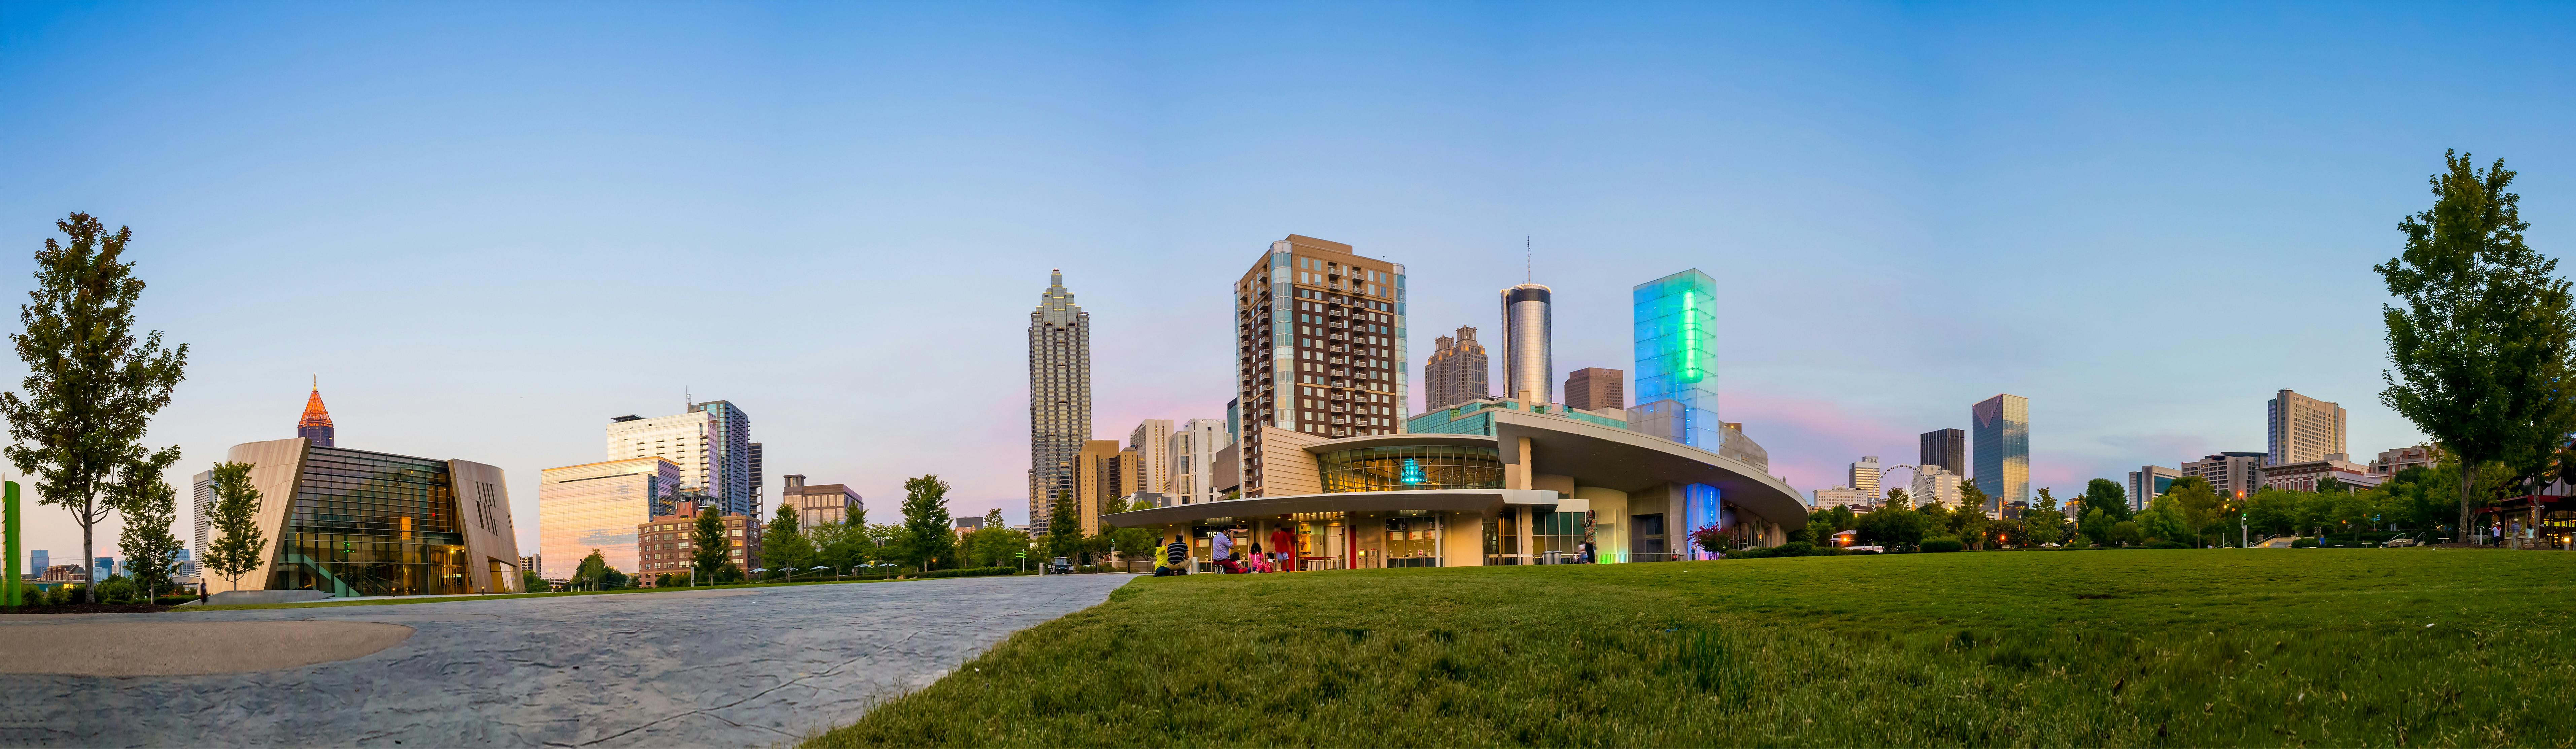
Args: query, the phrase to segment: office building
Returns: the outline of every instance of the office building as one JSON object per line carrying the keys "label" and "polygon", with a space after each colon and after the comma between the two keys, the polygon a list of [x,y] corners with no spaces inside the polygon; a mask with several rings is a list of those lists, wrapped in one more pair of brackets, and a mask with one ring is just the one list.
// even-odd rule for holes
{"label": "office building", "polygon": [[1534,403],[1553,403],[1552,332],[1552,289],[1543,285],[1528,283],[1500,290],[1504,398]]}
{"label": "office building", "polygon": [[191,514],[192,534],[189,540],[190,548],[200,560],[205,558],[211,538],[211,515],[215,501],[211,470],[195,473],[191,481]]}
{"label": "office building", "polygon": [[1403,265],[1353,254],[1352,246],[1293,234],[1275,243],[1239,278],[1234,289],[1237,330],[1237,400],[1242,410],[1242,430],[1238,436],[1242,496],[1255,497],[1274,495],[1268,456],[1293,454],[1294,446],[1323,440],[1401,432],[1407,393]]}
{"label": "office building", "polygon": [[1029,515],[1034,534],[1045,535],[1055,499],[1075,491],[1075,459],[1091,436],[1091,369],[1088,314],[1076,304],[1074,295],[1064,285],[1061,269],[1055,269],[1037,307],[1031,312],[1028,331],[1031,463],[1028,478]]}
{"label": "office building", "polygon": [[959,517],[953,518],[953,526],[952,530],[955,535],[961,537],[984,528],[984,518],[980,516],[973,516],[969,517]]}
{"label": "office building", "polygon": [[1136,454],[1139,465],[1138,472],[1128,480],[1129,493],[1139,492],[1172,493],[1172,461],[1170,452],[1173,423],[1167,419],[1147,419],[1141,421],[1130,433],[1125,449]]}
{"label": "office building", "polygon": [[2177,469],[2148,465],[2137,471],[2128,472],[2128,505],[2132,511],[2143,511],[2152,499],[2165,493],[2173,482],[2187,475]]}
{"label": "office building", "polygon": [[1691,504],[1712,502],[1711,520],[1733,545],[1774,546],[1784,542],[1786,529],[1807,520],[1806,498],[1779,480],[1709,450],[1626,430],[1622,420],[1554,405],[1493,398],[1413,416],[1403,432],[1308,441],[1285,455],[1286,438],[1264,441],[1271,496],[1134,509],[1104,519],[1111,525],[1185,537],[1193,557],[1206,560],[1214,533],[1230,536],[1239,550],[1281,531],[1293,537],[1293,565],[1299,570],[1544,564],[1569,561],[1584,541],[1595,543],[1602,563],[1656,562],[1690,558]]}
{"label": "office building", "polygon": [[1435,339],[1435,347],[1426,362],[1423,375],[1424,387],[1424,411],[1442,410],[1459,404],[1491,397],[1489,382],[1489,362],[1485,349],[1476,339],[1477,328],[1462,325],[1453,336],[1440,336]]}
{"label": "office building", "polygon": [[1632,289],[1633,336],[1638,390],[1634,407],[1626,415],[1629,429],[1709,450],[1721,450],[1729,432],[1719,420],[1715,344],[1715,281],[1710,277],[1694,268],[1640,284]]}
{"label": "office building", "polygon": [[[437,460],[317,445],[302,437],[235,445],[226,460],[251,464],[249,481],[262,497],[256,521],[269,545],[260,565],[240,579],[240,590],[316,589],[338,597],[516,592],[519,556],[504,473],[496,466],[461,460]],[[229,580],[208,580],[215,590],[233,589]]]}
{"label": "office building", "polygon": [[2266,465],[2280,465],[2326,461],[2350,462],[2346,452],[2347,410],[2335,403],[2321,401],[2298,394],[2288,389],[2280,389],[2273,400],[2267,402],[2267,438]]}
{"label": "office building", "polygon": [[1918,466],[1939,466],[1950,473],[1963,476],[1967,475],[1968,467],[1967,434],[1963,429],[1938,429],[1919,435],[1919,447]]}
{"label": "office building", "polygon": [[116,562],[114,557],[97,557],[93,559],[92,571],[93,579],[104,580],[114,576]]}
{"label": "office building", "polygon": [[335,429],[318,391],[318,375],[304,411],[299,420],[297,431],[297,437],[312,440],[315,445],[323,447],[335,447]]}
{"label": "office building", "polygon": [[174,560],[174,576],[182,578],[193,577],[198,574],[196,560],[188,548],[176,549]]}
{"label": "office building", "polygon": [[1984,509],[1991,515],[1999,512],[2004,503],[2030,499],[2029,471],[2029,424],[2028,399],[2004,393],[1972,406],[1974,482],[1978,489],[1988,495],[1988,506]]}
{"label": "office building", "polygon": [[760,506],[751,489],[750,457],[747,416],[725,400],[689,404],[686,413],[649,419],[631,415],[613,418],[606,429],[606,460],[613,461],[658,457],[671,461],[680,467],[683,486],[702,491],[722,504],[727,513],[756,515]]}
{"label": "office building", "polygon": [[34,549],[29,551],[29,565],[24,569],[41,571],[51,569],[49,550],[43,549]]}
{"label": "office building", "polygon": [[1813,495],[1812,509],[1821,511],[1841,507],[1850,507],[1857,511],[1871,509],[1876,502],[1859,488],[1838,485],[1829,489],[1814,490]]}
{"label": "office building", "polygon": [[1220,486],[1216,483],[1217,463],[1220,453],[1231,441],[1224,421],[1213,419],[1189,419],[1169,436],[1167,452],[1170,461],[1171,493],[1183,503],[1214,501],[1222,496]]}
{"label": "office building", "polygon": [[2261,485],[2264,462],[2268,459],[2268,452],[2223,452],[2206,456],[2202,460],[2183,463],[2180,470],[2186,476],[2197,476],[2205,480],[2222,497],[2245,497]]}
{"label": "office building", "polygon": [[1622,409],[1625,405],[1624,372],[1620,370],[1594,367],[1577,370],[1569,374],[1565,384],[1564,403],[1571,408],[1596,411],[1610,409]]}
{"label": "office building", "polygon": [[752,442],[747,445],[750,486],[754,507],[761,507],[764,497],[765,477],[765,464],[763,458],[762,443]]}
{"label": "office building", "polygon": [[1111,506],[1133,492],[1130,487],[1135,473],[1136,453],[1124,449],[1114,440],[1090,440],[1076,456],[1076,487],[1073,497],[1077,504],[1076,515],[1080,523],[1080,532],[1084,537],[1100,533],[1099,515],[1124,508]]}
{"label": "office building", "polygon": [[1918,466],[1909,494],[1910,506],[1919,507],[1936,502],[1954,510],[1959,509],[1965,495],[1959,485],[1967,478],[1938,465]]}
{"label": "office building", "polygon": [[864,518],[865,511],[862,496],[843,484],[808,484],[802,474],[789,474],[784,477],[781,498],[782,507],[794,507],[798,528],[803,529],[848,523],[852,518]]}
{"label": "office building", "polygon": [[2365,489],[2380,484],[2386,477],[2370,474],[2367,466],[2340,459],[2327,459],[2294,463],[2265,465],[2260,471],[2258,480],[2262,488],[2296,491],[2318,491],[2323,480],[2331,478],[2347,489]]}
{"label": "office building", "polygon": [[539,570],[541,578],[568,579],[591,552],[598,551],[609,567],[623,571],[640,569],[635,527],[655,517],[686,512],[678,495],[686,485],[686,470],[672,460],[659,455],[543,469],[538,490],[540,522],[539,552],[558,567]]}
{"label": "office building", "polygon": [[[658,575],[668,574],[686,577],[694,572],[694,542],[697,518],[691,512],[657,517],[633,527],[629,532],[639,540],[641,558],[636,569],[645,584],[651,584]],[[748,577],[758,577],[751,570],[762,568],[759,562],[762,526],[758,518],[734,513],[720,517],[728,546],[727,559]]]}
{"label": "office building", "polygon": [[1848,487],[1862,492],[1862,498],[1874,504],[1880,497],[1882,471],[1878,456],[1866,456],[1859,461],[1850,464],[1847,473]]}
{"label": "office building", "polygon": [[2415,467],[2432,468],[2436,463],[2439,455],[2429,446],[2420,445],[2383,451],[2368,465],[2368,471],[2371,475],[2386,478],[2394,477],[2396,473]]}
{"label": "office building", "polygon": [[[540,571],[543,569],[542,564],[542,554],[528,555],[521,557],[521,563],[518,568],[523,571]],[[539,577],[543,577],[542,572]]]}

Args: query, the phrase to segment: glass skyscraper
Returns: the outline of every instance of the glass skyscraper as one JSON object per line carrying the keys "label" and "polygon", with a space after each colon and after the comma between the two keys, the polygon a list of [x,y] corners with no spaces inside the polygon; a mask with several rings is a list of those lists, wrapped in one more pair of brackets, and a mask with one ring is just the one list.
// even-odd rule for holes
{"label": "glass skyscraper", "polygon": [[2029,481],[2029,399],[2020,396],[2000,394],[1972,407],[1973,427],[1972,441],[1973,484],[1988,496],[1987,513],[1992,514],[2011,502],[2028,500],[2032,496]]}
{"label": "glass skyscraper", "polygon": [[1060,268],[1051,272],[1050,284],[1031,313],[1028,331],[1031,465],[1028,476],[1030,528],[1034,534],[1047,534],[1055,497],[1075,491],[1075,460],[1091,434],[1091,381],[1088,314],[1076,304],[1074,294],[1065,287]]}

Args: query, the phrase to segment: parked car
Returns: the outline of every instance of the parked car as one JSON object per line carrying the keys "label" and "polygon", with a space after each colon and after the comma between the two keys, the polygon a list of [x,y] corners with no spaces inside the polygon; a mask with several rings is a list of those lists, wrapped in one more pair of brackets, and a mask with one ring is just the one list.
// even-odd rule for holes
{"label": "parked car", "polygon": [[1072,574],[1075,570],[1067,557],[1058,556],[1053,558],[1051,563],[1049,572],[1052,574]]}

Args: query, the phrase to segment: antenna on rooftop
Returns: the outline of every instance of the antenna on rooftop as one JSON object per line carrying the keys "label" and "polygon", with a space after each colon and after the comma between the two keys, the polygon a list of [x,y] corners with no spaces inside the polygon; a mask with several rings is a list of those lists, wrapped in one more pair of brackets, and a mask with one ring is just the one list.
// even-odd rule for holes
{"label": "antenna on rooftop", "polygon": [[1529,235],[1525,235],[1525,283],[1534,283],[1534,253]]}

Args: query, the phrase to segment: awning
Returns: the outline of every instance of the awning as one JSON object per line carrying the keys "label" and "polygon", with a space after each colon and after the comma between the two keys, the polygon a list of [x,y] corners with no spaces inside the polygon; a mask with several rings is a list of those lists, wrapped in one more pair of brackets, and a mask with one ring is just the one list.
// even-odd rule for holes
{"label": "awning", "polygon": [[1558,492],[1549,490],[1476,489],[1455,490],[1355,492],[1251,498],[1169,506],[1101,515],[1102,524],[1120,527],[1144,527],[1196,522],[1219,518],[1263,517],[1316,512],[1394,512],[1410,510],[1458,512],[1493,512],[1508,506],[1530,506],[1552,511],[1571,501]]}

